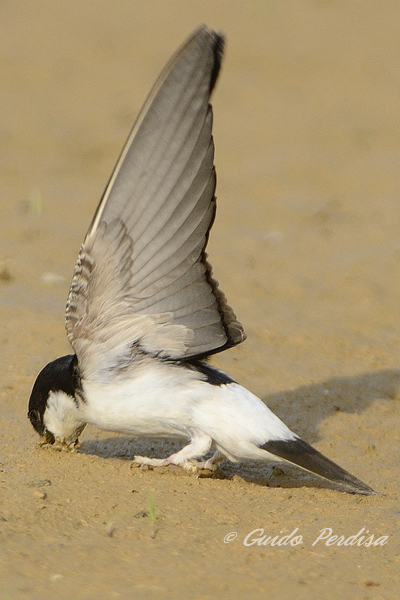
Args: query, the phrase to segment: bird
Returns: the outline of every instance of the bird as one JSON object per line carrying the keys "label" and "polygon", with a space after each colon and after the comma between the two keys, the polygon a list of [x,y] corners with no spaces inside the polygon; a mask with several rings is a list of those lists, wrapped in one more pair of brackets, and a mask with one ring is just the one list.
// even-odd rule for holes
{"label": "bird", "polygon": [[206,248],[216,209],[216,178],[212,129],[213,114],[210,98],[219,74],[225,43],[225,36],[203,25],[196,29],[170,60],[158,78],[136,120],[103,194],[79,252],[66,305],[65,327],[73,353],[48,363],[36,378],[29,400],[28,417],[42,444],[73,450],[79,445],[79,437],[88,423],[104,430],[137,437],[177,438],[186,442],[180,450],[165,458],[134,457],[134,463],[154,467],[175,465],[194,472],[217,469],[220,462],[227,459],[234,462],[248,460],[291,463],[336,484],[341,491],[373,495],[374,490],[323,455],[293,432],[256,396],[209,362],[209,356],[240,344],[247,336],[213,275]]}

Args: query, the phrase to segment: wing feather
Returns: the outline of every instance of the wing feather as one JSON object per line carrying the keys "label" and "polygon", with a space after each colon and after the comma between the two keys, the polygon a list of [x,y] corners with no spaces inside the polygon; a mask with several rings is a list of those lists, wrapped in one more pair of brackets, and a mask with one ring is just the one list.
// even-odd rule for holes
{"label": "wing feather", "polygon": [[66,330],[85,376],[93,376],[100,371],[129,365],[138,349],[168,358],[187,360],[218,351],[241,342],[245,337],[243,329],[212,276],[211,267],[206,259],[205,249],[215,213],[215,193],[214,147],[212,135],[212,111],[209,98],[219,71],[224,38],[202,25],[189,39],[162,72],[147,100],[131,132],[100,202],[81,249],[75,269],[66,308]]}

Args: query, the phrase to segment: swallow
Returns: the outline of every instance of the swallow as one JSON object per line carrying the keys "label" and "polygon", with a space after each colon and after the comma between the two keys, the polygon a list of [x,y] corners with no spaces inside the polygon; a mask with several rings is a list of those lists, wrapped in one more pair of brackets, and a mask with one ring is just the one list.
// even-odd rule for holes
{"label": "swallow", "polygon": [[93,218],[79,253],[67,301],[65,317],[66,331],[74,353],[57,359],[45,366],[36,379],[30,396],[28,417],[44,443],[73,450],[86,424],[90,423],[101,429],[133,436],[180,438],[187,442],[181,450],[163,459],[134,456],[135,463],[154,466],[177,465],[189,470],[215,469],[220,461],[227,459],[236,462],[246,460],[289,462],[330,481],[349,493],[372,494],[371,488],[320,453],[288,428],[260,399],[207,361],[210,356],[243,342],[247,335],[213,276],[206,248],[216,209],[211,94],[219,74],[225,37],[201,25],[175,54],[159,76],[130,133]]}

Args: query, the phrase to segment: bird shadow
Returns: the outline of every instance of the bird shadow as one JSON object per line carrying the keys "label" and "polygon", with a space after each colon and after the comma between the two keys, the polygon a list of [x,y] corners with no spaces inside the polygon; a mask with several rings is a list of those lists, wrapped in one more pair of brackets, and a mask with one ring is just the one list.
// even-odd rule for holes
{"label": "bird shadow", "polygon": [[[302,386],[294,390],[289,390],[267,395],[261,399],[293,430],[311,444],[320,440],[319,425],[328,418],[338,412],[362,414],[374,401],[381,399],[396,399],[400,391],[400,370],[383,370],[375,372],[369,372],[350,377],[332,377],[321,382]],[[240,463],[225,461],[212,476],[223,479],[238,479],[245,482],[264,486],[288,488],[309,487],[321,487],[335,489],[335,485],[309,473],[288,464],[253,461],[244,461]],[[119,459],[132,461],[135,455],[163,458],[183,448],[182,440],[163,438],[144,438],[120,436],[101,438],[99,433],[99,439],[89,439],[82,442],[78,451],[83,454],[94,455],[106,459]],[[163,467],[162,472],[175,475],[186,473],[181,469]]]}
{"label": "bird shadow", "polygon": [[350,377],[333,377],[318,383],[298,387],[296,390],[279,392],[263,397],[263,401],[267,404],[269,408],[281,418],[289,428],[293,430],[302,437],[306,437],[309,444],[320,440],[319,426],[322,422],[337,412],[362,414],[377,399],[396,399],[400,393],[400,369],[373,372],[369,372]]}

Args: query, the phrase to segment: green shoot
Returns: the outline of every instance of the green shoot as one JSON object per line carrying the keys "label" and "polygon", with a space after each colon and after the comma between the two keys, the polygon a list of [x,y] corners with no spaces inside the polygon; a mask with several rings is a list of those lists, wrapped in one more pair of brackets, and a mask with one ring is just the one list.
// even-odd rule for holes
{"label": "green shoot", "polygon": [[156,517],[154,501],[153,495],[151,491],[149,491],[149,508],[148,513],[150,518],[152,522],[153,530],[151,537],[153,540],[156,536]]}

